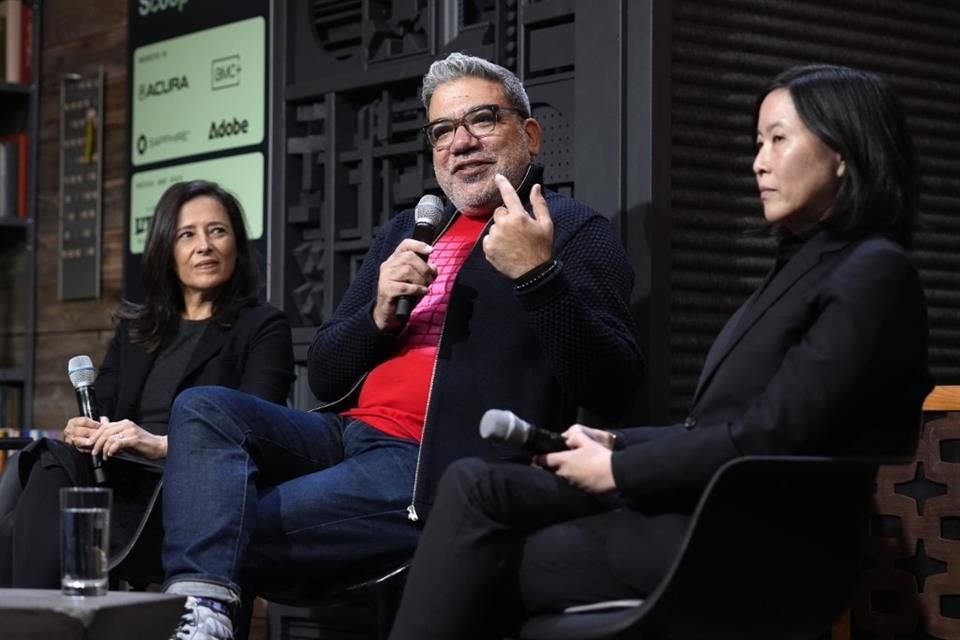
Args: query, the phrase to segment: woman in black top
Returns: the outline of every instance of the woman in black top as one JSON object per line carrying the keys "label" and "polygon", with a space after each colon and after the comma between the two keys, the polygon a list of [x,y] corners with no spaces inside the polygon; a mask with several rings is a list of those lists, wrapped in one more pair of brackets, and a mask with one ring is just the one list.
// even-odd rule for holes
{"label": "woman in black top", "polygon": [[114,499],[111,526],[111,569],[121,564],[121,575],[135,574],[140,578],[162,577],[159,567],[160,513],[150,515],[159,493],[163,462],[167,449],[167,421],[172,400],[181,389],[199,385],[219,385],[239,389],[281,404],[285,402],[294,375],[290,326],[282,312],[258,300],[260,278],[245,229],[242,210],[236,198],[213,182],[199,180],[174,184],[162,195],[152,218],[143,259],[144,305],[124,302],[117,315],[118,325],[95,384],[99,422],[83,417],[70,418],[63,430],[63,441],[43,439],[24,449],[17,469],[24,489],[14,510],[0,517],[0,585],[33,588],[59,587],[58,518],[58,490],[64,486],[94,484],[90,454],[101,456]]}

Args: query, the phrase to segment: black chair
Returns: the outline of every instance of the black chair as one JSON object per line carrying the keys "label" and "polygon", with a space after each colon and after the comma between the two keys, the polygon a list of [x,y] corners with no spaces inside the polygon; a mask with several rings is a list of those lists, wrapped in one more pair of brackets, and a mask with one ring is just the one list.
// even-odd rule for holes
{"label": "black chair", "polygon": [[[26,437],[0,437],[0,456],[6,456],[6,461],[0,460],[2,468],[0,472],[0,517],[12,512],[16,507],[23,489],[19,473],[19,460],[20,450],[33,442],[32,438]],[[7,451],[12,452],[7,455]]]}
{"label": "black chair", "polygon": [[639,605],[598,611],[535,616],[527,621],[518,635],[521,640],[570,640],[738,638],[805,640],[821,637],[849,606],[857,583],[870,504],[878,460],[764,456],[738,458],[718,469],[700,500],[679,555],[662,584]]}
{"label": "black chair", "polygon": [[[404,562],[391,569],[358,577],[350,584],[334,585],[306,582],[284,589],[265,589],[260,595],[268,601],[267,617],[270,640],[287,640],[304,637],[335,637],[331,633],[343,632],[352,637],[366,637],[377,640],[386,640],[398,607],[409,564]],[[325,631],[324,635],[308,635],[292,627],[316,627]]]}
{"label": "black chair", "polygon": [[[275,585],[262,587],[257,595],[267,601],[268,640],[290,640],[307,636],[290,630],[291,626],[324,626],[329,624],[330,612],[337,619],[335,625],[346,627],[348,634],[352,634],[358,625],[366,628],[360,635],[376,640],[386,640],[398,608],[409,565],[409,558],[395,564],[387,570],[360,571],[350,583],[336,584],[304,578],[298,582],[280,587]],[[319,406],[308,410],[312,412],[323,411]],[[329,637],[325,633],[315,637]],[[364,616],[363,620],[355,620],[359,616]]]}
{"label": "black chair", "polygon": [[[3,469],[0,473],[0,517],[10,512],[15,508],[23,489],[18,472],[18,461],[19,451],[15,451],[8,456]],[[4,448],[0,446],[0,451]]]}

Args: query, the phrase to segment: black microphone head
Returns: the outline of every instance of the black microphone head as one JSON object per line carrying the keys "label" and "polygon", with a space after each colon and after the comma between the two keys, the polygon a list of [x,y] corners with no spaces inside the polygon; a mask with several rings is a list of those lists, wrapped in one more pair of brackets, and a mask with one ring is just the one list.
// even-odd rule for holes
{"label": "black microphone head", "polygon": [[422,196],[415,208],[414,217],[416,225],[427,225],[436,229],[440,225],[443,215],[443,204],[438,196],[430,194]]}
{"label": "black microphone head", "polygon": [[68,375],[72,384],[75,389],[93,385],[95,381],[96,371],[91,359],[86,355],[79,355],[71,358],[68,363]]}
{"label": "black microphone head", "polygon": [[482,438],[522,445],[527,441],[527,434],[522,427],[526,424],[510,411],[497,409],[489,409],[483,415],[479,427],[479,431]]}

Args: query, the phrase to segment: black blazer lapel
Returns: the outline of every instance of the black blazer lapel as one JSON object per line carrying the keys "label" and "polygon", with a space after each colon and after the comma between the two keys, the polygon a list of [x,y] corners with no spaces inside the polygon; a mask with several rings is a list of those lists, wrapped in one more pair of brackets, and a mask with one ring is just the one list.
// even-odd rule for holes
{"label": "black blazer lapel", "polygon": [[793,258],[788,261],[779,272],[766,278],[764,283],[737,311],[718,336],[708,353],[693,400],[695,404],[721,363],[742,338],[764,314],[773,305],[788,292],[797,281],[820,263],[824,255],[838,250],[847,245],[850,241],[837,238],[827,231],[822,230],[804,244]]}
{"label": "black blazer lapel", "polygon": [[742,319],[749,309],[754,305],[756,300],[771,278],[771,274],[768,274],[760,285],[735,312],[724,325],[720,332],[714,340],[709,350],[702,369],[694,396],[694,402],[698,399],[707,379],[711,377],[716,367],[732,346],[735,337],[740,335],[737,330],[742,323]]}
{"label": "black blazer lapel", "polygon": [[180,383],[181,384],[221,351],[226,341],[228,330],[223,328],[217,320],[211,320],[205,328],[199,342],[194,349],[182,376]]}

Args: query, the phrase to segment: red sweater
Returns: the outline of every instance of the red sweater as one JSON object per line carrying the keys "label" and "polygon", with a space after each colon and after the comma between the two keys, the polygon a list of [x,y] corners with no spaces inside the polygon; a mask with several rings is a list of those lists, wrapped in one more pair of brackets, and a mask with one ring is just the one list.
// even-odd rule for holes
{"label": "red sweater", "polygon": [[382,431],[395,436],[420,441],[439,339],[456,275],[473,247],[489,218],[476,218],[460,215],[435,244],[428,261],[437,268],[437,276],[426,294],[413,310],[403,333],[399,338],[397,352],[372,370],[365,380],[359,394],[357,406],[342,413],[359,419]]}

